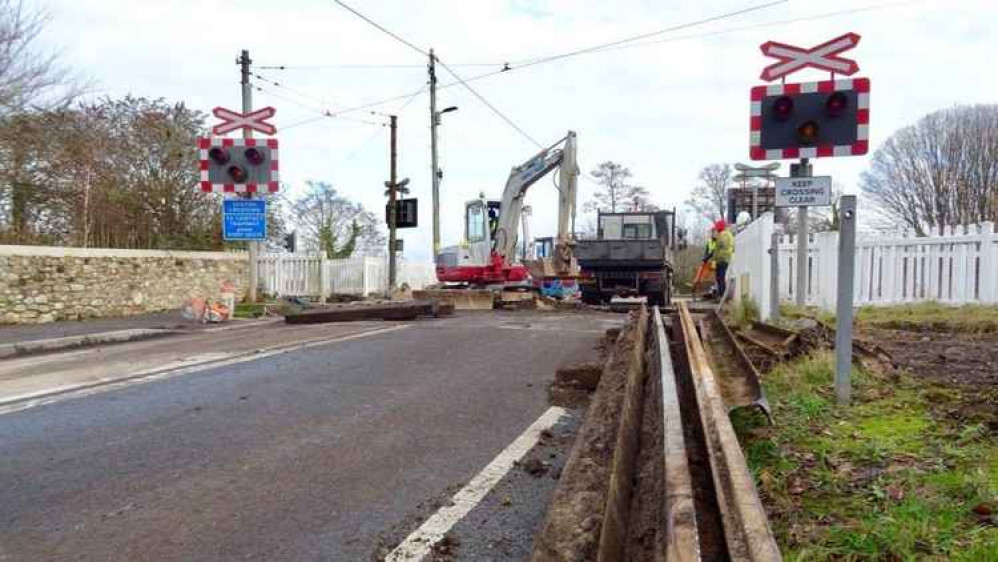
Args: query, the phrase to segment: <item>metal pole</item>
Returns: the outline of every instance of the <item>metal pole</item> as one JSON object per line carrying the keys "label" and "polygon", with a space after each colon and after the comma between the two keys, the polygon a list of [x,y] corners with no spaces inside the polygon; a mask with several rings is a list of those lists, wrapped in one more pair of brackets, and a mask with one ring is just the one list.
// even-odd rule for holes
{"label": "metal pole", "polygon": [[780,310],[779,271],[779,244],[780,234],[774,230],[771,238],[770,259],[771,276],[770,289],[770,322],[774,321],[779,318]]}
{"label": "metal pole", "polygon": [[836,364],[835,391],[837,403],[841,405],[848,405],[851,398],[851,382],[854,285],[856,222],[856,195],[844,195],[840,198],[839,245],[838,263],[836,347]]}
{"label": "metal pole", "polygon": [[754,181],[752,185],[752,221],[755,221],[758,217],[758,181]]}
{"label": "metal pole", "polygon": [[431,131],[431,157],[432,179],[432,212],[433,234],[433,259],[435,260],[440,248],[441,241],[440,236],[439,189],[440,179],[440,173],[438,165],[438,142],[437,131],[439,123],[439,118],[436,107],[436,96],[437,80],[435,72],[435,59],[434,50],[430,48],[429,57],[429,76]]}
{"label": "metal pole", "polygon": [[[797,305],[803,307],[806,303],[806,294],[808,271],[807,263],[808,259],[808,210],[807,206],[800,206],[798,211],[797,248],[796,266],[797,275],[795,287],[795,301]],[[802,158],[799,165],[792,166],[791,177],[811,177],[812,170],[807,158]]]}
{"label": "metal pole", "polygon": [[[241,82],[242,112],[246,114],[250,113],[253,107],[252,96],[252,87],[250,83],[250,66],[252,62],[247,50],[242,50],[241,55],[237,61],[241,70]],[[253,303],[257,302],[258,273],[258,263],[259,243],[251,240],[248,244],[249,256],[249,277],[248,300]],[[252,138],[252,130],[248,128],[243,128],[243,138]],[[244,195],[248,199],[254,199],[252,194],[248,193]]]}
{"label": "metal pole", "polygon": [[396,226],[397,212],[396,208],[397,192],[397,116],[391,114],[390,119],[390,163],[389,208],[389,284],[388,291],[390,296],[396,285]]}

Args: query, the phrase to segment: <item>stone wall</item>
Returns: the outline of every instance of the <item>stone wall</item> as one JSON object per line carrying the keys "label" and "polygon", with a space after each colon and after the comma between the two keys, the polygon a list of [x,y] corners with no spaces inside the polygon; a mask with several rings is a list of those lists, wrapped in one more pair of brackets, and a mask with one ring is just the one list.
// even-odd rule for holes
{"label": "stone wall", "polygon": [[248,284],[248,262],[245,254],[213,252],[177,252],[142,250],[91,249],[33,246],[0,246],[0,324],[41,323],[59,320],[122,316],[180,308],[192,296],[219,298],[224,281],[234,284],[237,300],[242,297]]}

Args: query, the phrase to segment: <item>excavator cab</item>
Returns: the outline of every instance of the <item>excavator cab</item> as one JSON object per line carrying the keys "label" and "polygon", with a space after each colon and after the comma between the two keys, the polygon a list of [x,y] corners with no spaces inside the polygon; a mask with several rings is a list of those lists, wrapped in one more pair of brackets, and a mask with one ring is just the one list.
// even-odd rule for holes
{"label": "excavator cab", "polygon": [[495,236],[499,223],[501,202],[493,200],[487,200],[483,197],[466,203],[465,222],[465,238],[469,251],[458,260],[458,265],[468,265],[483,266],[487,265],[495,245]]}

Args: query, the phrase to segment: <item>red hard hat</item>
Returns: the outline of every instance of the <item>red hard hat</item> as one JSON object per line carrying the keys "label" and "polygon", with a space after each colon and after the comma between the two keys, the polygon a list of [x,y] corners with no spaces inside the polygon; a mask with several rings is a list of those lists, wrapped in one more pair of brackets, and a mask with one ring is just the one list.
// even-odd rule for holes
{"label": "red hard hat", "polygon": [[718,232],[725,230],[726,226],[726,222],[722,219],[720,219],[715,222],[714,227]]}

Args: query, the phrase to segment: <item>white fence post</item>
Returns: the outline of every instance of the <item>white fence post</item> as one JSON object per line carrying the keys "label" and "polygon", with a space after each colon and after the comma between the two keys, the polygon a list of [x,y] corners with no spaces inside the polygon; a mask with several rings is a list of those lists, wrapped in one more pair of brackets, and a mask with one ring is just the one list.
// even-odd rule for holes
{"label": "white fence post", "polygon": [[979,282],[979,299],[981,303],[991,303],[998,302],[998,283],[996,283],[996,263],[998,263],[998,249],[995,244],[996,239],[993,222],[988,221],[981,224]]}
{"label": "white fence post", "polygon": [[318,289],[319,295],[319,302],[323,304],[327,303],[327,298],[329,290],[327,286],[331,285],[329,278],[329,274],[328,265],[329,263],[327,254],[324,252],[320,252],[319,261],[319,272],[318,279],[319,285]]}

